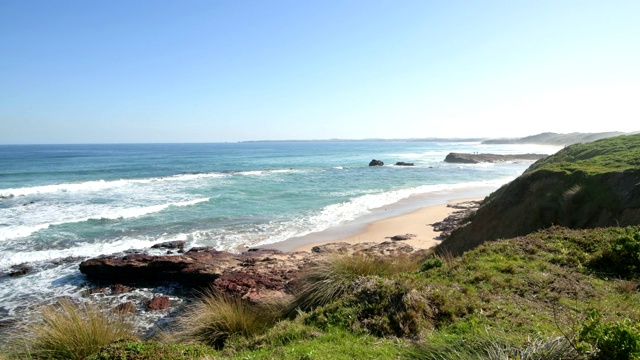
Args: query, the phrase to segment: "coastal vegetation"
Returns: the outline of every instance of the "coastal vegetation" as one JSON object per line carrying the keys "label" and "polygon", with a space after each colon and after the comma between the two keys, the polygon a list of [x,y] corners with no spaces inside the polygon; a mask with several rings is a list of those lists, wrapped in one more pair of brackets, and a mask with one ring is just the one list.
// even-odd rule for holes
{"label": "coastal vegetation", "polygon": [[[640,171],[640,134],[569,146],[555,155],[537,162],[519,178],[490,195],[474,215],[435,250],[410,254],[336,256],[310,266],[300,279],[290,303],[262,306],[207,290],[194,300],[168,329],[155,338],[140,340],[128,332],[114,336],[110,331],[95,332],[101,341],[77,351],[74,332],[93,334],[90,317],[67,301],[60,312],[42,311],[44,321],[25,324],[21,331],[30,334],[19,346],[4,349],[8,358],[60,358],[48,346],[47,336],[60,326],[62,335],[54,348],[69,349],[75,358],[102,359],[352,359],[357,358],[420,359],[640,359],[640,223],[638,219]],[[100,312],[105,325],[120,317]]]}

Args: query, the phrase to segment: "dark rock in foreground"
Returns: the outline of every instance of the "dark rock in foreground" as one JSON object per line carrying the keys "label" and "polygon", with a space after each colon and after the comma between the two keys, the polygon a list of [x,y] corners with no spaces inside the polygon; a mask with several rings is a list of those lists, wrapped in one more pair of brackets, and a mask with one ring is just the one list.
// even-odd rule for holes
{"label": "dark rock in foreground", "polygon": [[169,241],[153,245],[152,248],[169,249],[176,249],[183,250],[185,245],[185,241],[179,240],[175,240],[177,241]]}
{"label": "dark rock in foreground", "polygon": [[165,296],[156,296],[150,300],[146,303],[146,309],[149,311],[155,311],[168,309],[170,305],[170,301],[169,297]]}
{"label": "dark rock in foreground", "polygon": [[193,248],[184,254],[172,256],[164,255],[155,256],[140,254],[121,256],[103,256],[83,261],[80,265],[80,271],[90,279],[102,283],[146,284],[150,282],[173,282],[196,287],[212,287],[222,292],[241,297],[256,303],[291,297],[290,289],[306,267],[334,255],[341,254],[364,253],[379,256],[415,252],[412,246],[396,242],[386,242],[381,244],[367,243],[350,245],[342,243],[335,243],[317,246],[310,252],[283,252],[275,250],[255,249],[240,254],[218,251],[211,248]]}
{"label": "dark rock in foreground", "polygon": [[512,161],[529,161],[538,160],[546,157],[549,155],[541,154],[513,154],[509,155],[489,154],[480,154],[458,153],[449,153],[446,157],[444,161],[450,163],[464,163],[471,164],[488,162],[489,163]]}
{"label": "dark rock in foreground", "polygon": [[379,160],[373,159],[369,164],[369,166],[383,166],[384,164],[384,162]]}

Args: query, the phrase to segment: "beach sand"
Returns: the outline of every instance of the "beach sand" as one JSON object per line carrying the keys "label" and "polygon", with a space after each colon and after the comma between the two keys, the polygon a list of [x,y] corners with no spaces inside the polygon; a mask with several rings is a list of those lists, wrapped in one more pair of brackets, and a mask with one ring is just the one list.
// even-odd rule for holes
{"label": "beach sand", "polygon": [[346,242],[352,244],[366,242],[374,242],[379,243],[391,240],[387,238],[397,235],[412,234],[417,235],[410,239],[401,241],[417,249],[426,249],[437,245],[440,241],[435,238],[441,233],[436,231],[435,232],[431,224],[442,220],[457,209],[455,209],[446,205],[475,200],[482,200],[483,198],[450,199],[447,203],[425,207],[411,213],[377,221],[368,224],[361,233],[349,237],[328,241],[317,242],[301,245],[293,249],[293,251],[310,251],[314,246],[338,242]]}

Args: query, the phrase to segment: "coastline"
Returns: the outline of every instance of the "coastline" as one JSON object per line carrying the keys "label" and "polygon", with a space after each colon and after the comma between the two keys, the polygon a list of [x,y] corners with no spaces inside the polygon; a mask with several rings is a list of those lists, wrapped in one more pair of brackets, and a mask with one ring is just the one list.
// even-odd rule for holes
{"label": "coastline", "polygon": [[393,240],[387,238],[398,235],[412,234],[416,236],[406,240],[398,240],[417,249],[426,249],[437,245],[441,240],[436,239],[442,232],[434,230],[432,224],[442,221],[458,209],[449,205],[476,200],[481,201],[498,188],[494,186],[479,186],[477,187],[444,191],[409,197],[399,202],[374,210],[368,215],[350,222],[318,232],[291,238],[278,242],[257,245],[237,250],[241,252],[251,249],[271,249],[289,253],[301,251],[308,252],[315,246],[333,243],[344,242],[351,244],[368,243],[380,243]]}
{"label": "coastline", "polygon": [[435,231],[432,224],[436,222],[441,221],[458,209],[448,206],[461,202],[482,200],[484,197],[474,197],[472,198],[461,198],[451,199],[443,203],[424,207],[410,213],[375,221],[368,223],[362,231],[358,234],[332,240],[302,244],[292,249],[293,252],[300,251],[310,252],[313,247],[330,243],[345,242],[352,245],[365,242],[380,243],[387,241],[392,241],[390,237],[398,235],[412,234],[416,236],[405,240],[396,240],[411,246],[416,249],[427,249],[436,246],[442,241],[437,239],[440,233],[439,231]]}

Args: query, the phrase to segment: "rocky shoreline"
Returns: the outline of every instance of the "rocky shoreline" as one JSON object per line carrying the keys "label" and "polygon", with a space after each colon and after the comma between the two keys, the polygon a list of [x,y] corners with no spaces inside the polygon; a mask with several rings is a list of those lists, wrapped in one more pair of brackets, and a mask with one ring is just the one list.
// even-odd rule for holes
{"label": "rocky shoreline", "polygon": [[[197,247],[184,251],[183,244],[155,244],[154,248],[169,248],[167,255],[150,255],[142,253],[123,255],[107,255],[86,260],[80,263],[80,270],[90,282],[111,289],[125,289],[129,291],[137,286],[146,286],[169,282],[174,282],[193,289],[211,288],[230,295],[237,296],[256,304],[292,299],[299,280],[307,269],[334,256],[360,254],[383,257],[405,254],[422,256],[432,250],[415,248],[403,241],[416,235],[408,234],[387,237],[392,241],[355,243],[337,242],[315,246],[309,251],[294,251],[288,252],[270,249],[254,248],[238,254],[216,250],[209,247]],[[448,205],[456,210],[443,220],[426,226],[433,226],[436,231],[441,233],[438,239],[446,238],[464,219],[480,205],[480,201],[467,201]],[[145,303],[136,308],[155,308]]]}
{"label": "rocky shoreline", "polygon": [[541,154],[512,154],[508,155],[492,154],[481,154],[459,153],[449,153],[445,158],[444,162],[453,163],[465,163],[469,164],[484,163],[490,163],[510,161],[532,161],[541,159],[546,157],[549,155]]}

